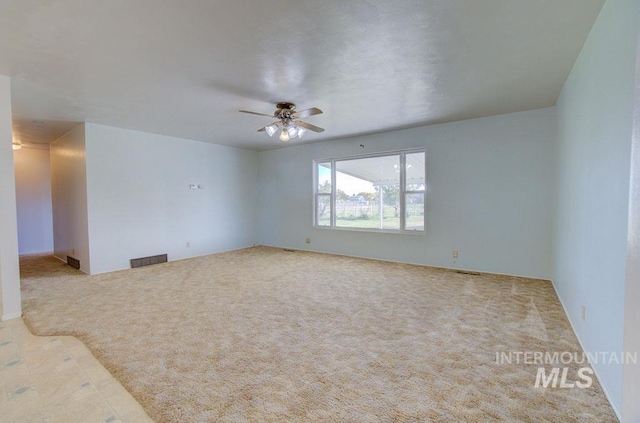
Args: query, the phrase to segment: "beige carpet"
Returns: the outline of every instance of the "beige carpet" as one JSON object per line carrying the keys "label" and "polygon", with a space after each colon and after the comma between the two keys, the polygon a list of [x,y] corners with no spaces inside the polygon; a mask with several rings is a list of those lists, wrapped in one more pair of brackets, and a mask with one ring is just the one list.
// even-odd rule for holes
{"label": "beige carpet", "polygon": [[[36,335],[75,335],[81,339],[157,422],[270,421],[412,422],[417,421],[451,422],[520,421],[604,422],[617,421],[597,382],[588,389],[533,388],[538,366],[525,364],[496,364],[496,352],[521,351],[581,351],[550,283],[520,278],[466,275],[431,268],[328,255],[259,247],[97,276],[83,276],[51,257],[24,258],[21,263],[25,322]],[[575,375],[579,365],[572,365],[570,375]]]}

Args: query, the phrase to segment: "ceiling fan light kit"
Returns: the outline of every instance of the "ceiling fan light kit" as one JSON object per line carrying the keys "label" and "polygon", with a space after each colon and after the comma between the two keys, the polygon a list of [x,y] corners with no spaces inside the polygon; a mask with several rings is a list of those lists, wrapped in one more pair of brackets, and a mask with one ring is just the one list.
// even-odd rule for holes
{"label": "ceiling fan light kit", "polygon": [[297,120],[299,118],[311,116],[324,113],[319,108],[312,108],[299,111],[295,111],[295,104],[287,102],[281,102],[276,105],[277,108],[273,115],[269,115],[261,113],[242,110],[240,112],[245,113],[273,117],[278,121],[257,130],[260,132],[264,131],[271,137],[277,132],[279,127],[282,127],[279,137],[280,141],[287,142],[292,139],[301,138],[309,130],[320,133],[325,129]]}
{"label": "ceiling fan light kit", "polygon": [[270,137],[274,135],[274,134],[277,130],[277,125],[273,124],[265,127],[265,130]]}

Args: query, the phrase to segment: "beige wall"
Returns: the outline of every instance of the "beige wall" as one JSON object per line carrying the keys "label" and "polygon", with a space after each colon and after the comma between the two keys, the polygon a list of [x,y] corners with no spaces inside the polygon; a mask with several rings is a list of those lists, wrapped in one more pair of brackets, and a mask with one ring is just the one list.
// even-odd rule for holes
{"label": "beige wall", "polygon": [[54,252],[55,256],[65,261],[68,255],[80,260],[82,272],[90,273],[90,264],[87,205],[87,185],[85,151],[85,125],[81,124],[51,144],[50,156],[51,162],[52,204],[53,218]]}
{"label": "beige wall", "polygon": [[49,253],[53,252],[53,232],[51,194],[50,159],[48,144],[43,146],[24,147],[14,152],[14,157],[18,228],[18,242],[20,254]]}
{"label": "beige wall", "polygon": [[[627,248],[627,269],[625,293],[624,338],[624,351],[640,353],[640,230],[640,74],[640,42],[636,54],[636,77],[634,107],[634,124],[632,142],[631,177],[629,203],[629,214]],[[623,405],[622,416],[624,422],[640,422],[640,364],[625,363],[623,374]],[[636,15],[636,20],[639,24],[636,28],[640,28],[640,15]]]}
{"label": "beige wall", "polygon": [[12,143],[11,104],[10,77],[0,76],[0,281],[2,297],[2,320],[16,318],[21,316],[21,308],[18,249],[15,182]]}

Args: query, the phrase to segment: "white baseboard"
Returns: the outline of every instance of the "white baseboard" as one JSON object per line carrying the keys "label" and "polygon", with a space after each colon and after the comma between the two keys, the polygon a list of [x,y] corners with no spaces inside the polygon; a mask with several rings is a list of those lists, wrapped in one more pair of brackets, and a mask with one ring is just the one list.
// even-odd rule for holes
{"label": "white baseboard", "polygon": [[66,264],[66,259],[64,259],[54,254],[53,253],[53,257]]}
{"label": "white baseboard", "polygon": [[331,252],[329,251],[316,250],[293,247],[288,247],[264,244],[254,244],[253,247],[260,246],[274,248],[296,250],[294,251],[308,252],[328,255],[332,255],[378,261],[390,263],[405,264],[423,267],[446,270],[452,271],[473,272],[485,275],[490,275],[523,278],[547,282],[551,282],[550,278],[503,273],[499,273],[482,270],[449,267],[438,265],[427,264],[408,261],[402,261],[378,258],[376,257],[362,256],[351,254]]}
{"label": "white baseboard", "polygon": [[53,255],[54,253],[54,251],[43,251],[39,252],[35,252],[21,253],[18,255],[21,257],[29,257],[44,256]]}
{"label": "white baseboard", "polygon": [[20,318],[22,315],[22,313],[13,313],[9,314],[4,314],[2,317],[2,321],[5,321]]}
{"label": "white baseboard", "polygon": [[[621,414],[617,407],[616,407],[606,386],[603,382],[601,377],[599,376],[597,368],[593,364],[589,363],[606,397],[616,416],[621,423],[622,421]],[[552,285],[559,301],[574,333],[583,351],[586,351],[577,331],[576,330],[572,320],[559,294],[554,281],[552,280]]]}

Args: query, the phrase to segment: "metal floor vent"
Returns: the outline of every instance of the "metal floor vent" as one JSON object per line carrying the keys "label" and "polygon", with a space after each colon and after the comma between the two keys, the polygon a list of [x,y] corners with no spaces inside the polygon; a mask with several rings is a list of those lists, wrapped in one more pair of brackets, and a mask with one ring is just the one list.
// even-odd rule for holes
{"label": "metal floor vent", "polygon": [[162,263],[168,262],[168,254],[160,254],[162,255],[148,256],[150,257],[135,258],[130,260],[131,264],[131,268],[135,268],[145,266]]}
{"label": "metal floor vent", "polygon": [[80,261],[77,259],[73,257],[69,256],[67,256],[67,264],[76,269],[80,269]]}

